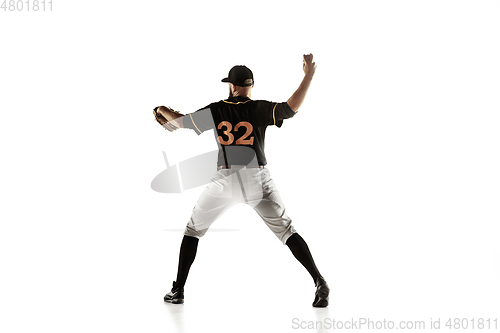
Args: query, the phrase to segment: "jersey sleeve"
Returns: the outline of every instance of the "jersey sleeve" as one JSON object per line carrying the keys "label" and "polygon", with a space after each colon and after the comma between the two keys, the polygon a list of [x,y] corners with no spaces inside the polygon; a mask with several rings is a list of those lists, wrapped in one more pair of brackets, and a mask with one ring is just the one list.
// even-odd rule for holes
{"label": "jersey sleeve", "polygon": [[274,125],[281,128],[284,119],[292,118],[296,113],[290,107],[287,102],[278,103],[274,102],[264,101],[260,101],[262,102],[261,107],[263,110],[263,112],[266,116],[267,125]]}
{"label": "jersey sleeve", "polygon": [[211,109],[211,105],[206,107],[195,112],[186,114],[183,118],[183,127],[194,130],[199,136],[204,132],[215,128],[214,122]]}

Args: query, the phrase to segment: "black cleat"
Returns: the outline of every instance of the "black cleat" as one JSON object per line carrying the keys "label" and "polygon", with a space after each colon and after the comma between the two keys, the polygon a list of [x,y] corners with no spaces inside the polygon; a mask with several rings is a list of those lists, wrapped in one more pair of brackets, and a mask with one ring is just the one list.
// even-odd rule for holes
{"label": "black cleat", "polygon": [[164,296],[164,301],[169,303],[176,304],[183,304],[184,302],[184,288],[176,288],[175,285],[175,281],[173,281],[173,286],[171,291]]}
{"label": "black cleat", "polygon": [[328,285],[323,277],[319,277],[321,278],[318,278],[315,284],[317,289],[315,294],[315,298],[313,303],[313,307],[327,307],[328,305],[329,297],[329,293],[330,291]]}

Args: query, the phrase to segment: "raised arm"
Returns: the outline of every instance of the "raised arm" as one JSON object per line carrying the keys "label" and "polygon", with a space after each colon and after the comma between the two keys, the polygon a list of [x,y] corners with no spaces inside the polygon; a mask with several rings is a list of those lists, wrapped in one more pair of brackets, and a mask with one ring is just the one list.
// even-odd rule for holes
{"label": "raised arm", "polygon": [[303,55],[303,63],[304,77],[301,83],[298,88],[288,100],[287,102],[291,109],[296,113],[304,101],[308,90],[312,81],[316,69],[316,65],[313,61],[313,54]]}

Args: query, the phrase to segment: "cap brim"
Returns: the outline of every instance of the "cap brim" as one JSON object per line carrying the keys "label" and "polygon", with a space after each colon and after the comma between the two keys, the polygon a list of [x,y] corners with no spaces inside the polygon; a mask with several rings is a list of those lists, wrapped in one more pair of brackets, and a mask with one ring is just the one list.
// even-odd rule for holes
{"label": "cap brim", "polygon": [[230,82],[229,79],[230,78],[225,78],[220,81],[222,82]]}

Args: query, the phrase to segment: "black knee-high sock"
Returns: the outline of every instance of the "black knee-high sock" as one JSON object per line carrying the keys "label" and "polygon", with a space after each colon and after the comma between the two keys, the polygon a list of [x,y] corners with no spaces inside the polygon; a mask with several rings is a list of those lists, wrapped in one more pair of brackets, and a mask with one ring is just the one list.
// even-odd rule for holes
{"label": "black knee-high sock", "polygon": [[176,289],[178,287],[183,288],[185,284],[190,268],[196,256],[197,249],[199,238],[184,235],[181,245],[180,249],[178,270],[175,285]]}
{"label": "black knee-high sock", "polygon": [[286,242],[286,244],[290,249],[292,253],[299,262],[305,267],[312,277],[315,283],[321,275],[318,270],[314,262],[313,258],[307,245],[303,238],[297,233],[291,235]]}

